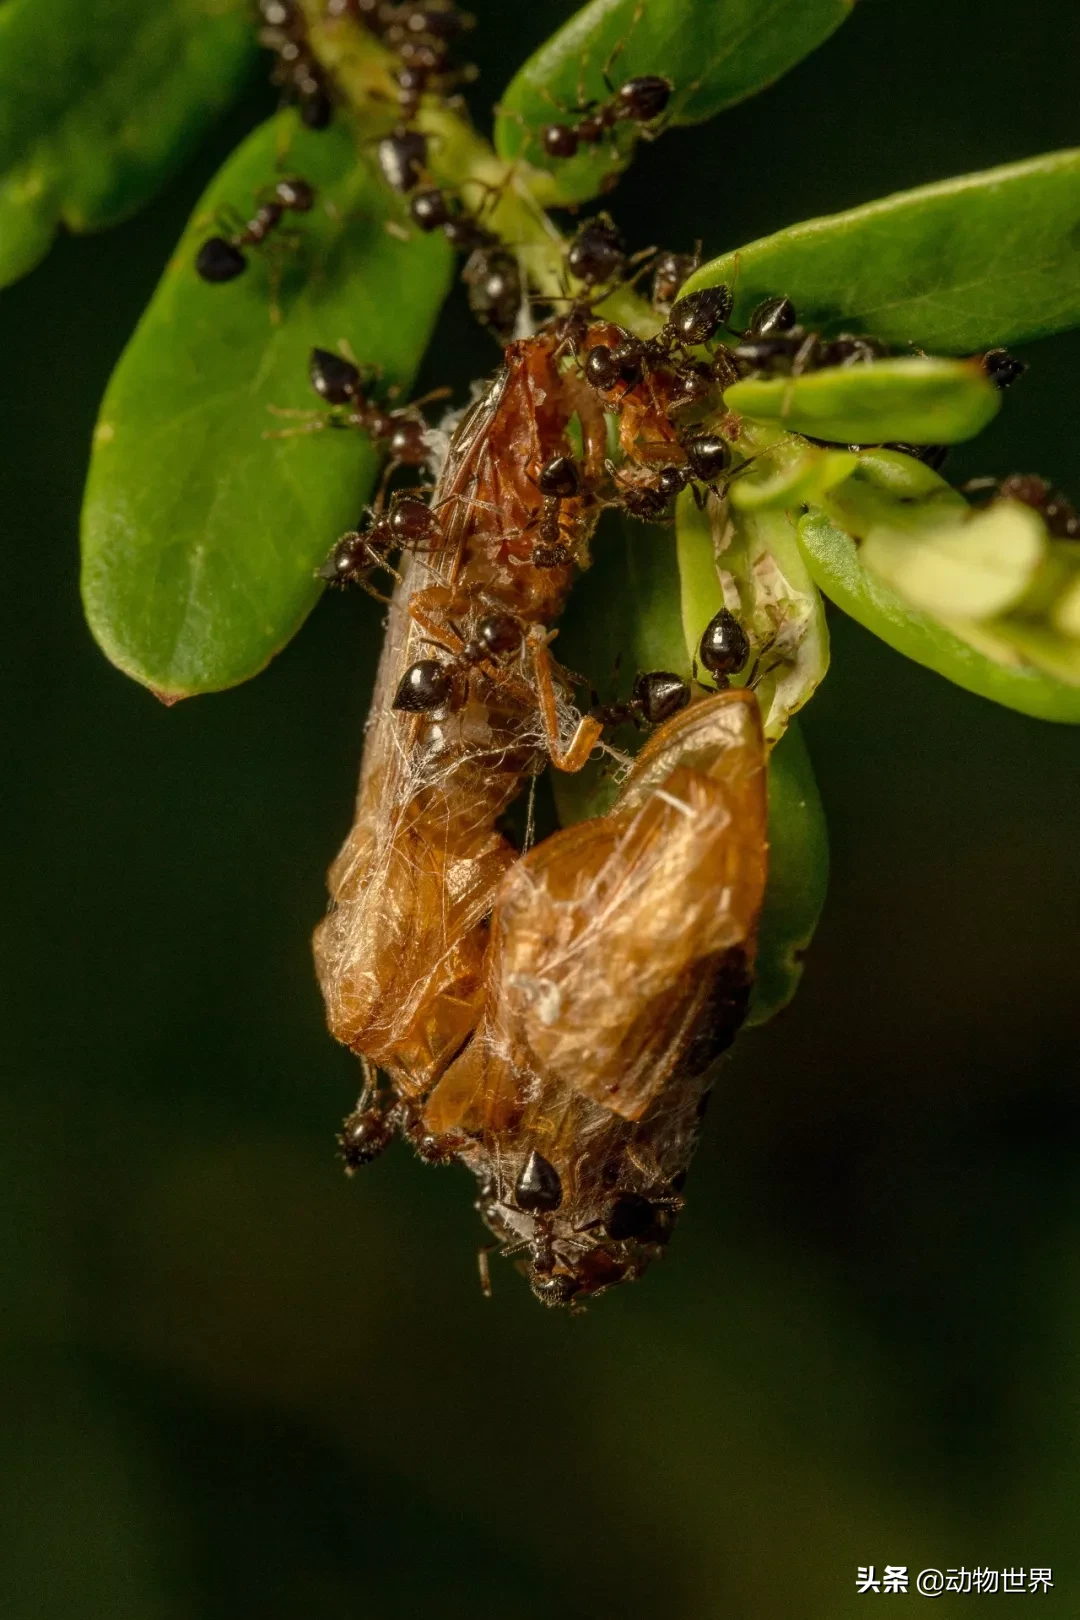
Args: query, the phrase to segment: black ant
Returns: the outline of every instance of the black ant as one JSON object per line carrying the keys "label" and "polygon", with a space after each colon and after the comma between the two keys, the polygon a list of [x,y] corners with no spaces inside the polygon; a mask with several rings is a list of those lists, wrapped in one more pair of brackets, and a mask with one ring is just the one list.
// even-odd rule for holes
{"label": "black ant", "polygon": [[1030,507],[1041,515],[1049,534],[1058,539],[1075,541],[1080,540],[1080,513],[1072,502],[1040,476],[1032,474],[1012,474],[1002,479],[986,478],[972,480],[963,486],[963,492],[978,497],[1012,500]]}
{"label": "black ant", "polygon": [[798,323],[796,308],[789,297],[777,296],[765,300],[754,310],[739,343],[723,357],[740,376],[756,373],[797,377],[809,371],[834,367],[846,367],[873,362],[890,354],[889,346],[871,335],[843,333],[826,340],[818,332],[809,332]]}
{"label": "black ant", "polygon": [[446,397],[447,389],[438,389],[404,407],[389,409],[367,397],[369,382],[359,366],[345,356],[314,347],[309,354],[309,378],[314,391],[331,408],[325,413],[270,408],[277,416],[305,418],[304,427],[278,430],[266,436],[279,437],[331,428],[360,428],[376,441],[384,441],[390,457],[387,476],[399,466],[422,467],[427,464],[430,452],[427,440],[428,426],[418,409],[421,404]]}
{"label": "black ant", "polygon": [[262,245],[279,224],[285,212],[308,213],[315,203],[315,190],[308,181],[296,177],[277,181],[270,196],[258,205],[252,218],[244,223],[238,222],[229,234],[211,237],[202,244],[195,261],[196,272],[205,282],[216,283],[229,281],[241,274],[248,267],[243,248]]}
{"label": "black ant", "polygon": [[589,714],[606,726],[613,726],[628,722],[652,725],[662,724],[686,707],[691,697],[691,684],[679,675],[666,671],[650,671],[637,675],[629,700],[608,705],[594,704]]}
{"label": "black ant", "polygon": [[661,251],[654,260],[651,290],[651,299],[654,309],[667,315],[681,288],[701,263],[701,246],[699,242],[693,254],[683,254],[670,251]]}
{"label": "black ant", "polygon": [[356,1170],[371,1162],[385,1151],[392,1139],[395,1125],[394,1111],[381,1101],[375,1084],[369,1081],[359,1099],[355,1109],[344,1119],[337,1141],[339,1156],[343,1160],[346,1174],[351,1177]]}
{"label": "black ant", "polygon": [[420,131],[400,126],[376,143],[376,155],[379,167],[384,179],[391,188],[402,193],[409,193],[419,184],[427,165],[428,145],[427,137]]}
{"label": "black ant", "polygon": [[605,465],[619,488],[619,504],[632,516],[644,521],[656,521],[663,516],[670,502],[688,486],[693,487],[696,503],[704,506],[704,499],[697,488],[699,484],[715,489],[716,483],[730,467],[731,453],[729,443],[718,434],[703,432],[685,439],[681,444],[687,459],[684,465],[671,465],[657,469],[650,482],[633,482],[621,476],[618,468],[610,461]]}
{"label": "black ant", "polygon": [[981,358],[981,365],[986,375],[997,388],[1002,391],[1012,386],[1028,369],[1026,363],[1015,358],[1005,348],[995,348],[984,353]]}
{"label": "black ant", "polygon": [[582,485],[580,472],[576,463],[570,456],[560,455],[548,461],[541,469],[536,481],[538,489],[544,497],[544,508],[537,527],[537,540],[532,549],[531,560],[533,566],[542,569],[566,566],[575,561],[573,553],[561,537],[559,523],[563,501],[581,495]]}
{"label": "black ant", "polygon": [[621,279],[627,267],[627,248],[622,234],[606,214],[584,222],[568,247],[566,261],[570,274],[591,288]]}
{"label": "black ant", "polygon": [[434,643],[451,655],[448,661],[426,658],[413,663],[402,675],[391,706],[396,711],[407,713],[429,713],[443,709],[459,709],[465,701],[472,672],[478,669],[490,678],[498,679],[500,660],[522,648],[524,637],[520,623],[509,613],[494,613],[478,619],[471,637],[464,637],[453,624],[442,631],[446,639]]}
{"label": "black ant", "polygon": [[370,583],[371,575],[379,569],[401,579],[389,561],[391,554],[403,550],[422,551],[442,542],[442,534],[437,518],[424,501],[405,492],[394,492],[388,512],[369,508],[365,514],[364,527],[347,533],[338,541],[317,575],[332,586],[345,588],[356,585],[383,603],[391,601]]}
{"label": "black ant", "polygon": [[469,306],[474,316],[502,342],[508,342],[515,333],[524,300],[524,289],[520,266],[514,253],[485,232],[485,239],[473,248],[462,272],[462,279],[466,286]]}
{"label": "black ant", "polygon": [[723,690],[730,686],[731,677],[744,671],[750,656],[750,643],[745,631],[733,614],[725,607],[719,610],[710,621],[702,635],[698,650],[698,660],[712,676],[717,690]]}
{"label": "black ant", "polygon": [[324,129],[332,119],[332,104],[323,71],[309,48],[303,14],[290,0],[258,0],[263,26],[259,29],[258,42],[273,52],[277,58],[272,80],[297,99],[300,120],[308,129]]}
{"label": "black ant", "polygon": [[675,350],[685,350],[709,343],[724,325],[733,308],[733,294],[728,286],[721,284],[680,297],[673,305],[665,323],[653,337],[642,340],[625,331],[616,346],[595,345],[586,356],[585,373],[587,380],[600,391],[607,392],[622,383],[627,389],[642,381],[647,368],[670,360]]}
{"label": "black ant", "polygon": [[628,80],[617,90],[613,90],[605,70],[604,79],[611,98],[605,103],[592,102],[572,110],[580,115],[576,124],[552,123],[543,127],[540,136],[541,145],[548,156],[561,159],[574,156],[581,146],[597,146],[618,122],[626,121],[637,125],[642,133],[666,111],[674,86],[667,78],[656,75],[643,75]]}

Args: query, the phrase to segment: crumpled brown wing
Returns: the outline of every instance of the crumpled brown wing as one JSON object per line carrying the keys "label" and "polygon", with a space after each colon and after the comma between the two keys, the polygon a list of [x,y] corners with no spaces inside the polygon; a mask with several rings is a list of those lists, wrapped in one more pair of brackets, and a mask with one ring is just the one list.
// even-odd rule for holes
{"label": "crumpled brown wing", "polygon": [[611,813],[554,835],[513,866],[502,883],[493,922],[488,1005],[483,1023],[462,1062],[484,1076],[488,1115],[505,1112],[516,1090],[559,1082],[628,1119],[639,1119],[701,1039],[703,1022],[723,1002],[725,979],[748,973],[766,877],[766,782],[760,716],[752,694],[733,690],[696,704],[660,729],[640,756]]}

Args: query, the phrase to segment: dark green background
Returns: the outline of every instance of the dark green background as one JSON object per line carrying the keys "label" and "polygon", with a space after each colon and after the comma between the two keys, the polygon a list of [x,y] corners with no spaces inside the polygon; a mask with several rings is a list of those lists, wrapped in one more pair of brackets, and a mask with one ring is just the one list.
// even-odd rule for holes
{"label": "dark green background", "polygon": [[[724,1072],[671,1257],[642,1284],[603,1299],[581,1319],[543,1313],[508,1265],[489,1304],[475,1284],[477,1222],[465,1173],[426,1169],[400,1148],[349,1184],[333,1159],[332,1133],[356,1086],[353,1061],[325,1037],[307,942],[323,903],[323,871],[347,824],[378,624],[375,603],[335,598],[254,686],[166,711],[104,663],[79,619],[75,533],[89,434],[105,380],[203,181],[245,126],[241,116],[144,217],[101,239],[69,241],[0,303],[3,559],[3,1143],[0,1295],[5,1321],[0,1614],[10,1620],[303,1620],[456,1616],[809,1620],[919,1610],[927,1599],[853,1597],[856,1564],[1055,1566],[1054,1595],[940,1600],[935,1613],[1080,1613],[1080,1220],[1077,1043],[1080,737],[969,698],[836,620],[833,671],[805,717],[834,841],[831,897],[797,1003],[775,1026],[743,1038]],[[681,131],[648,148],[612,203],[635,242],[724,248],[791,221],[915,184],[1077,143],[1078,24],[1072,0],[862,0],[845,30],[776,89],[700,131]],[[1080,494],[1077,338],[1032,348],[1032,369],[992,431],[954,460],[957,474],[1037,468]],[[569,7],[484,1],[473,47],[488,100]],[[453,307],[425,378],[462,388],[496,353]]]}

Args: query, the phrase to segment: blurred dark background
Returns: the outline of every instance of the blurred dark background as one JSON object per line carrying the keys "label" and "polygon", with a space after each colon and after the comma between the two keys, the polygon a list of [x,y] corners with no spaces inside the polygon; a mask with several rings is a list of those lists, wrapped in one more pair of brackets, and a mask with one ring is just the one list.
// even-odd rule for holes
{"label": "blurred dark background", "polygon": [[[864,1612],[856,1564],[1055,1566],[1055,1592],[1012,1600],[1026,1611],[1080,1614],[1080,1215],[1077,1035],[1080,737],[970,698],[836,618],[833,669],[804,719],[831,825],[834,869],[827,910],[796,1003],[775,1025],[745,1037],[726,1066],[669,1261],[578,1319],[545,1313],[506,1264],[487,1303],[476,1285],[477,1222],[465,1173],[427,1169],[400,1147],[349,1184],[333,1158],[333,1129],[356,1091],[354,1062],[325,1036],[307,940],[323,905],[323,873],[349,818],[379,617],[373,603],[327,599],[292,646],[250,687],[165,710],[105,663],[80,620],[76,525],[90,433],[104,383],[204,182],[271,96],[257,89],[181,179],[141,218],[99,239],[69,240],[0,302],[0,518],[5,534],[3,729],[3,1092],[4,1507],[0,1610],[6,1620],[393,1620],[417,1614],[826,1620]],[[726,248],[802,217],[1077,142],[1078,16],[1066,0],[861,0],[847,28],[773,90],[715,122],[647,147],[611,203],[635,243]],[[953,461],[957,475],[1038,469],[1080,496],[1079,336],[1026,350],[1032,368],[992,430]],[[475,0],[481,108],[570,7]],[[453,305],[423,380],[464,385],[496,357]],[[937,1613],[969,1613],[975,1599],[943,1598]]]}

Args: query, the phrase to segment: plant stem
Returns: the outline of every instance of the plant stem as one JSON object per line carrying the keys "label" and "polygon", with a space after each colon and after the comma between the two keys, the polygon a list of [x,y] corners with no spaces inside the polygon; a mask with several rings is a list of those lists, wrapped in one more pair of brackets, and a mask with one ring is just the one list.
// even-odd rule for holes
{"label": "plant stem", "polygon": [[[582,290],[566,273],[564,239],[544,208],[554,199],[552,177],[519,159],[507,163],[461,114],[435,96],[424,98],[414,126],[428,137],[428,165],[433,181],[461,194],[472,208],[483,213],[484,226],[518,254],[531,284],[541,296],[561,300]],[[360,143],[376,141],[395,130],[397,91],[393,75],[396,59],[367,28],[348,16],[327,17],[323,0],[299,0],[306,18],[310,48],[347,101]],[[651,335],[662,324],[648,303],[629,287],[619,287],[598,308],[598,313],[643,336]]]}

